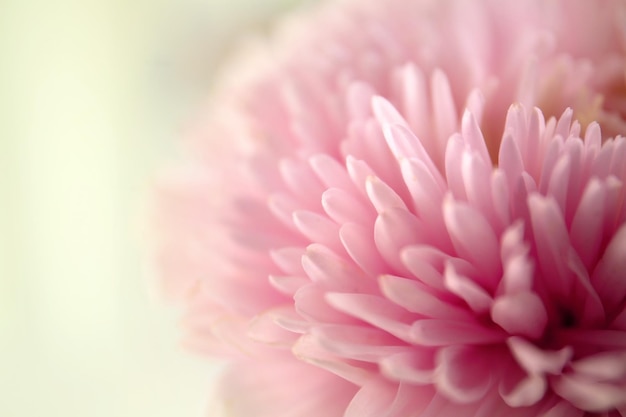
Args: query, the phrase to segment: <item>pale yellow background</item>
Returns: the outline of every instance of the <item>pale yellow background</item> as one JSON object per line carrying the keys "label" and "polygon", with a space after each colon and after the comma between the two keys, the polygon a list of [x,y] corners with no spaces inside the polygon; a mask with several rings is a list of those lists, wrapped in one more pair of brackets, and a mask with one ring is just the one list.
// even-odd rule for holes
{"label": "pale yellow background", "polygon": [[213,412],[208,393],[217,366],[184,353],[177,345],[176,312],[150,297],[147,283],[151,279],[140,250],[145,235],[141,227],[150,180],[155,170],[174,149],[173,143],[185,123],[185,117],[206,94],[215,62],[230,49],[235,35],[251,28],[262,28],[271,17],[297,0],[0,0],[0,417],[143,417],[179,417],[209,415]]}

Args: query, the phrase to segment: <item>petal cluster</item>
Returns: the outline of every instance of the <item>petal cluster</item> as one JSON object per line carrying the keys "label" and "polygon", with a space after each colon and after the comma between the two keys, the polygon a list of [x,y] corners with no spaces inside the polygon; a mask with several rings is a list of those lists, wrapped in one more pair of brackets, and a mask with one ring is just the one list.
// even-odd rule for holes
{"label": "petal cluster", "polygon": [[[441,1],[341,1],[294,20],[279,36],[275,61],[255,75],[240,74],[218,97],[217,122],[211,122],[190,144],[193,156],[163,184],[159,219],[164,238],[159,253],[165,288],[186,303],[187,344],[195,350],[232,357],[233,364],[222,384],[224,403],[231,415],[383,417],[436,416],[626,416],[626,138],[626,93],[626,6],[618,1]],[[236,142],[237,151],[221,151]]]}

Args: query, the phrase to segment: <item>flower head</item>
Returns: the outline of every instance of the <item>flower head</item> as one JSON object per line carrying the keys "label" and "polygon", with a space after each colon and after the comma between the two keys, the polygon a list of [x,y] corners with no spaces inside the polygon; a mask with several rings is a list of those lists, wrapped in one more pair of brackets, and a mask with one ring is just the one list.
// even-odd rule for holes
{"label": "flower head", "polygon": [[160,217],[165,238],[160,252],[165,287],[186,302],[187,345],[199,351],[229,355],[233,362],[222,383],[223,398],[232,416],[309,416],[626,416],[626,140],[618,134],[626,132],[626,7],[622,1],[444,1],[338,1],[295,20],[278,38],[272,62],[253,75],[240,74],[217,98],[216,120],[190,143],[194,155],[164,186]]}

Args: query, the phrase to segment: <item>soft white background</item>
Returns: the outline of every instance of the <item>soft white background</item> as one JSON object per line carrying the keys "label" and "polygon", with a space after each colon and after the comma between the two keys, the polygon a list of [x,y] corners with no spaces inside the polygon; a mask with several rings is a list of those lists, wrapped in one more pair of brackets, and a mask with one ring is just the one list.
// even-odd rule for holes
{"label": "soft white background", "polygon": [[212,409],[208,393],[217,365],[183,352],[177,344],[176,311],[149,296],[150,273],[141,250],[146,238],[142,226],[150,181],[157,167],[167,158],[187,116],[208,91],[213,67],[231,47],[238,33],[264,28],[270,18],[298,1],[294,0],[2,0],[0,10],[0,417],[179,417],[207,415]]}

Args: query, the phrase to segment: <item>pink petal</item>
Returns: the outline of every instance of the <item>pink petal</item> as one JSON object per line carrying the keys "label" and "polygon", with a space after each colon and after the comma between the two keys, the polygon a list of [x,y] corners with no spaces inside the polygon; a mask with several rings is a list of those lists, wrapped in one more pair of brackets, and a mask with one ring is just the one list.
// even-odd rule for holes
{"label": "pink petal", "polygon": [[348,111],[350,115],[350,120],[363,120],[369,118],[371,115],[371,104],[373,99],[375,99],[375,90],[367,83],[355,81],[351,83],[347,91],[346,98]]}
{"label": "pink petal", "polygon": [[271,314],[272,320],[279,326],[294,333],[303,334],[309,331],[311,324],[308,320],[302,317],[296,310],[294,305],[287,305],[282,307],[272,309]]}
{"label": "pink petal", "polygon": [[560,297],[565,297],[569,295],[572,283],[571,274],[566,268],[565,258],[570,247],[569,238],[561,211],[555,200],[535,195],[530,195],[528,202],[540,270],[545,278],[543,281],[552,293]]}
{"label": "pink petal", "polygon": [[555,336],[556,340],[558,340],[562,343],[567,344],[585,346],[593,346],[595,350],[600,347],[604,349],[613,350],[626,350],[626,338],[624,338],[624,332],[620,330],[601,330],[578,328],[572,329],[560,329]]}
{"label": "pink petal", "polygon": [[412,342],[418,344],[425,346],[443,346],[457,344],[477,344],[475,345],[501,343],[506,339],[506,334],[494,329],[489,329],[478,323],[435,319],[422,319],[416,321],[411,327],[409,334]]}
{"label": "pink petal", "polygon": [[543,374],[547,373],[557,375],[561,373],[564,368],[569,362],[573,355],[573,349],[568,346],[557,351],[553,350],[544,350],[539,348],[520,337],[514,336],[507,339],[507,343],[513,355],[521,367],[530,374]]}
{"label": "pink petal", "polygon": [[353,260],[358,265],[367,273],[371,276],[375,276],[383,272],[388,266],[381,256],[376,246],[373,237],[374,231],[356,223],[345,223],[340,230],[340,239],[346,251]]}
{"label": "pink petal", "polygon": [[418,212],[424,216],[432,217],[435,212],[440,212],[440,206],[446,187],[442,184],[438,172],[434,177],[432,172],[423,160],[416,158],[404,158],[400,160],[401,169],[404,180],[413,198],[413,202]]}
{"label": "pink petal", "polygon": [[528,134],[525,141],[523,143],[524,146],[522,151],[526,171],[534,178],[540,178],[540,162],[543,152],[541,140],[542,131],[545,126],[545,120],[542,111],[538,108],[534,108],[531,114],[528,129]]}
{"label": "pink petal", "polygon": [[524,221],[518,220],[508,226],[503,233],[501,237],[501,247],[500,254],[503,261],[505,262],[514,257],[527,254],[529,249],[527,244],[524,240]]}
{"label": "pink petal", "polygon": [[380,96],[374,96],[371,100],[371,104],[373,112],[377,119],[381,125],[387,124],[388,125],[398,125],[408,127],[406,121],[393,105],[386,99]]}
{"label": "pink petal", "polygon": [[350,155],[348,155],[346,159],[346,165],[348,173],[353,183],[360,192],[365,196],[367,195],[365,187],[366,182],[368,177],[375,176],[374,172],[367,163],[361,160],[357,159]]}
{"label": "pink petal", "polygon": [[366,181],[366,192],[372,204],[378,213],[391,209],[396,208],[404,210],[408,210],[405,204],[395,191],[385,183],[375,176],[369,176]]}
{"label": "pink petal", "polygon": [[504,173],[501,169],[495,168],[491,175],[491,200],[492,198],[494,212],[496,216],[496,220],[499,221],[500,229],[501,230],[507,225],[511,224],[511,210],[509,207],[510,202],[509,187]]}
{"label": "pink petal", "polygon": [[379,363],[382,374],[393,380],[407,382],[413,384],[427,384],[432,383],[435,367],[434,355],[431,350],[412,348],[411,350],[388,356],[382,359]]}
{"label": "pink petal", "polygon": [[[330,375],[337,376],[357,386],[361,385],[373,377],[373,373],[372,369],[367,369],[364,367],[353,364],[328,352],[320,347],[315,337],[309,334],[301,336],[292,349],[294,357],[305,364],[309,364],[326,372]],[[295,383],[295,379],[288,382]]]}
{"label": "pink petal", "polygon": [[525,407],[533,405],[540,401],[544,396],[548,388],[546,380],[543,376],[531,374],[522,379],[510,390],[505,390],[501,384],[500,393],[505,402],[512,407]]}
{"label": "pink petal", "polygon": [[302,208],[297,201],[287,194],[281,193],[275,193],[268,198],[268,207],[273,216],[289,229],[295,230],[295,227],[293,223],[293,212]]}
{"label": "pink petal", "polygon": [[477,152],[466,152],[463,156],[461,166],[468,203],[483,213],[487,220],[493,227],[498,225],[495,211],[490,199],[485,197],[493,194],[491,183],[493,169],[489,161],[489,165],[480,159]]}
{"label": "pink petal", "polygon": [[334,325],[314,326],[310,333],[317,341],[321,347],[330,353],[344,358],[370,362],[377,362],[386,357],[407,351],[408,347],[387,332],[372,327],[358,326]]}
{"label": "pink petal", "polygon": [[470,206],[466,204],[448,199],[444,202],[443,210],[445,222],[452,241],[459,256],[470,261],[481,273],[479,274],[481,283],[491,290],[495,289],[495,280],[500,277],[501,269],[499,258],[499,242],[491,226],[481,213]]}
{"label": "pink petal", "polygon": [[441,174],[420,140],[407,127],[400,125],[383,125],[383,132],[389,148],[398,160],[405,159],[416,159],[422,162],[425,166],[440,188],[445,187],[445,181],[442,177]]}
{"label": "pink petal", "polygon": [[322,206],[329,217],[339,224],[344,224],[350,222],[356,222],[362,224],[372,224],[375,217],[373,211],[368,207],[349,193],[341,189],[335,188],[331,188],[322,193]]}
{"label": "pink petal", "polygon": [[323,284],[324,288],[335,291],[356,292],[371,292],[376,286],[375,281],[358,269],[354,267],[352,263],[347,261],[334,253],[322,245],[316,244],[311,244],[307,249],[302,258],[302,263],[303,267],[312,282],[319,282]]}
{"label": "pink petal", "polygon": [[576,319],[580,326],[589,327],[602,326],[606,321],[606,313],[601,299],[597,292],[592,285],[588,271],[576,252],[571,248],[568,254],[567,261],[567,265],[573,273],[579,285],[571,302],[579,305],[576,309]]}
{"label": "pink petal", "polygon": [[626,141],[623,136],[619,136],[614,140],[613,145],[614,151],[611,160],[609,171],[618,178],[624,180],[624,167],[623,162],[626,157]]}
{"label": "pink petal", "polygon": [[249,324],[247,334],[253,340],[281,348],[290,348],[297,339],[299,335],[284,329],[276,323],[272,310],[269,311],[255,317]]}
{"label": "pink petal", "polygon": [[336,223],[321,215],[310,211],[301,210],[293,212],[293,221],[295,225],[302,234],[312,242],[320,243],[334,250],[342,251],[343,248],[339,239],[339,227]]}
{"label": "pink petal", "polygon": [[453,134],[449,139],[445,148],[445,175],[447,180],[448,188],[452,193],[453,197],[459,200],[466,200],[466,194],[462,170],[462,161],[465,150],[465,145],[460,134]]}
{"label": "pink petal", "polygon": [[[430,109],[427,94],[427,85],[424,73],[421,68],[413,63],[408,63],[397,70],[396,74],[399,86],[398,96],[401,97],[402,111],[410,125],[419,137],[430,137],[429,123],[423,123],[423,120],[430,120]],[[431,155],[437,155],[433,149],[427,149]]]}
{"label": "pink petal", "polygon": [[482,89],[474,88],[468,95],[465,105],[465,109],[470,112],[473,116],[478,125],[482,122],[484,110],[485,102],[485,96],[481,90]]}
{"label": "pink petal", "polygon": [[[221,397],[224,407],[232,417],[248,417],[253,415],[257,417],[307,417],[317,414],[332,417],[342,417],[347,403],[356,390],[353,385],[331,374],[316,369],[306,364],[285,358],[278,360],[270,360],[262,362],[243,361],[230,368],[219,385]],[[292,381],[299,381],[295,385]]]}
{"label": "pink petal", "polygon": [[401,160],[400,165],[403,178],[412,198],[413,206],[417,216],[425,222],[424,226],[432,240],[433,245],[443,250],[450,251],[452,246],[448,235],[440,232],[445,226],[441,209],[444,193],[444,188],[440,187],[432,176],[423,162],[414,158]]}
{"label": "pink petal", "polygon": [[397,167],[397,160],[388,147],[381,125],[376,120],[370,119],[365,124],[363,133],[357,145],[363,151],[368,153],[365,156],[370,166],[379,177],[394,189],[397,193],[402,194],[405,192],[399,179]]}
{"label": "pink petal", "polygon": [[489,370],[490,365],[484,356],[480,355],[479,351],[475,348],[463,346],[451,346],[440,349],[437,355],[437,368],[435,374],[435,383],[438,389],[445,395],[455,402],[464,403],[470,403],[479,400],[486,395],[493,382]]}
{"label": "pink petal", "polygon": [[280,170],[283,178],[289,189],[294,195],[298,196],[299,200],[307,203],[308,207],[317,207],[319,204],[315,196],[320,196],[324,189],[317,177],[307,165],[302,164],[290,159],[283,159],[280,163]]}
{"label": "pink petal", "polygon": [[467,303],[470,308],[477,314],[482,314],[489,311],[493,303],[492,297],[483,289],[479,285],[469,278],[457,272],[452,264],[449,262],[446,266],[444,275],[445,279],[444,282],[446,287],[451,293],[455,294]]}
{"label": "pink petal", "polygon": [[440,299],[425,285],[417,281],[389,275],[382,275],[379,279],[380,286],[383,293],[387,298],[411,312],[415,313],[428,317],[436,318],[465,320],[470,318],[471,316],[467,311]]}
{"label": "pink petal", "polygon": [[[456,129],[458,122],[458,117],[450,85],[447,77],[442,70],[436,69],[433,73],[431,79],[431,97],[435,128],[436,134],[440,144],[444,145],[450,136]],[[444,146],[440,146],[441,150]]]}
{"label": "pink petal", "polygon": [[617,307],[624,302],[626,295],[626,279],[624,279],[624,272],[626,269],[626,225],[622,225],[617,231],[610,242],[592,274],[592,284],[596,289],[602,300],[608,312],[614,312]]}
{"label": "pink petal", "polygon": [[509,191],[510,190],[514,189],[517,181],[524,169],[524,165],[521,154],[517,143],[514,139],[511,133],[506,133],[503,138],[500,147],[498,159],[499,168],[503,171],[507,179]]}
{"label": "pink petal", "polygon": [[484,137],[476,119],[472,113],[466,110],[463,115],[462,120],[462,131],[463,137],[471,150],[479,157],[481,162],[487,166],[491,166],[492,164],[488,151]]}
{"label": "pink petal", "polygon": [[289,295],[293,295],[302,287],[312,282],[306,277],[302,276],[288,276],[270,275],[268,279],[271,285],[277,290],[284,294]]}
{"label": "pink petal", "polygon": [[403,248],[424,241],[423,230],[424,228],[421,222],[417,218],[407,211],[399,208],[393,208],[380,213],[375,223],[374,232],[374,239],[379,252],[388,263],[401,271],[404,269],[400,258],[400,254]]}
{"label": "pink petal", "polygon": [[[597,156],[592,161],[591,171],[596,178],[603,179],[609,175],[611,166],[611,160],[615,153],[614,145],[606,144],[599,149]],[[591,135],[601,137],[599,126],[594,122],[587,127],[586,136]],[[585,138],[585,146],[591,146],[589,143]],[[594,129],[594,124],[596,132],[592,132]]]}
{"label": "pink petal", "polygon": [[568,194],[568,189],[570,185],[570,181],[573,171],[572,166],[571,155],[566,153],[558,159],[553,169],[548,186],[548,194],[555,200],[559,207],[561,212],[565,213],[568,208],[567,204]]}
{"label": "pink petal", "polygon": [[301,259],[306,249],[299,247],[285,247],[270,251],[270,255],[275,264],[286,274],[297,275],[303,274],[304,272],[301,265]]}
{"label": "pink petal", "polygon": [[[570,137],[570,128],[572,124],[573,110],[570,108],[566,108],[561,116],[558,120],[556,128],[554,135],[559,135],[565,138]],[[573,135],[576,136],[578,135]]]}
{"label": "pink petal", "polygon": [[326,301],[338,310],[388,332],[398,338],[404,341],[410,342],[411,338],[409,334],[411,330],[411,325],[414,315],[399,307],[387,300],[381,297],[364,294],[352,294],[330,293],[326,295]]}
{"label": "pink petal", "polygon": [[380,379],[374,379],[363,386],[356,394],[345,411],[344,417],[377,417],[386,416],[389,409],[393,403],[397,393],[398,389],[397,385],[385,381]]}
{"label": "pink petal", "polygon": [[401,253],[401,258],[403,263],[413,276],[423,283],[432,288],[443,292],[447,292],[444,283],[442,272],[444,268],[444,264],[450,256],[439,250],[427,245],[413,245],[404,249]]}
{"label": "pink petal", "polygon": [[426,408],[418,415],[421,417],[457,416],[469,416],[474,417],[474,413],[476,406],[473,404],[459,404],[450,400],[444,395],[437,392],[432,398],[432,399]]}
{"label": "pink petal", "polygon": [[626,351],[614,351],[612,352],[602,352],[576,361],[571,364],[572,369],[577,373],[583,374],[587,378],[591,378],[598,381],[622,381],[626,379]]}
{"label": "pink petal", "polygon": [[520,292],[528,292],[532,287],[534,275],[534,264],[529,258],[526,253],[520,253],[510,257],[508,260],[504,262],[504,273],[501,281],[502,293],[506,293],[508,294]]}
{"label": "pink petal", "polygon": [[577,375],[563,375],[553,379],[551,386],[556,393],[570,402],[575,406],[581,409],[591,412],[600,412],[614,408],[625,403],[624,390],[623,386],[606,383],[602,383]]}
{"label": "pink petal", "polygon": [[396,396],[385,417],[405,417],[409,415],[421,415],[421,413],[430,403],[435,393],[431,386],[417,386],[407,383],[400,382]]}
{"label": "pink petal", "polygon": [[556,405],[552,407],[546,412],[541,414],[540,417],[581,417],[585,414],[584,410],[581,410],[573,406],[569,403],[565,401],[559,401]]}
{"label": "pink petal", "polygon": [[324,186],[328,188],[336,188],[344,190],[347,192],[354,190],[354,185],[347,172],[346,167],[333,158],[325,154],[319,154],[310,157],[309,164]]}
{"label": "pink petal", "polygon": [[331,323],[353,323],[353,319],[338,311],[327,303],[325,299],[326,291],[321,288],[318,284],[312,283],[302,287],[295,293],[294,300],[296,311],[304,317],[316,322]]}
{"label": "pink petal", "polygon": [[562,137],[557,136],[548,143],[541,169],[541,175],[539,181],[539,189],[543,195],[547,192],[548,188],[554,167],[555,167],[564,146]]}
{"label": "pink petal", "polygon": [[510,334],[524,336],[534,339],[540,338],[543,334],[548,323],[548,317],[546,309],[542,301],[536,294],[529,292],[517,292],[519,293],[507,294],[496,298],[491,309],[491,319]]}

